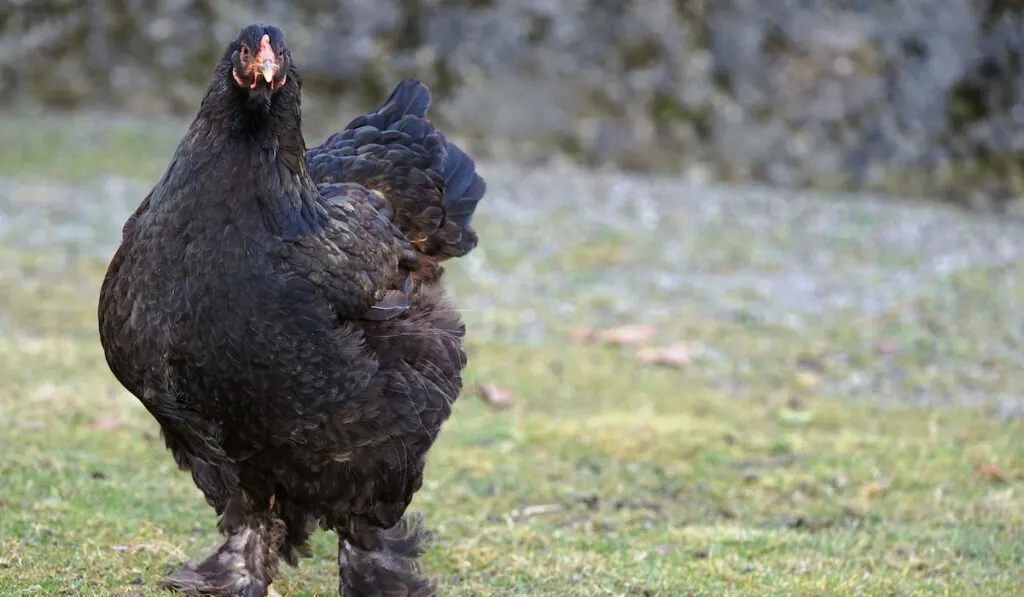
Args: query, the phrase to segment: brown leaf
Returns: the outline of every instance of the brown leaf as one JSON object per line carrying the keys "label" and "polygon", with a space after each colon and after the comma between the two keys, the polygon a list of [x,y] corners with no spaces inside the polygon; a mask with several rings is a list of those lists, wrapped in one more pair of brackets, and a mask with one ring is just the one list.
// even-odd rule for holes
{"label": "brown leaf", "polygon": [[871,482],[863,485],[860,491],[861,497],[869,499],[877,496],[885,490],[885,486],[878,482]]}
{"label": "brown leaf", "polygon": [[993,482],[1007,482],[1007,477],[997,464],[991,463],[982,467],[980,472],[982,476],[986,481]]}
{"label": "brown leaf", "polygon": [[582,328],[576,328],[571,333],[572,340],[587,342],[596,340],[598,335],[598,331]]}
{"label": "brown leaf", "polygon": [[689,350],[684,344],[674,344],[669,346],[657,347],[650,347],[644,348],[638,351],[636,356],[638,360],[645,364],[659,365],[663,365],[675,367],[685,367],[691,363],[691,355]]}
{"label": "brown leaf", "polygon": [[512,394],[509,390],[493,384],[477,385],[477,395],[484,400],[486,404],[494,408],[501,409],[511,406],[512,402]]}
{"label": "brown leaf", "polygon": [[91,421],[88,425],[91,429],[100,430],[112,430],[120,427],[123,423],[119,419],[110,417],[100,417]]}
{"label": "brown leaf", "polygon": [[601,342],[620,345],[642,344],[648,342],[654,338],[656,331],[654,327],[643,324],[629,324],[603,330],[595,330],[582,328],[573,330],[571,335],[574,340],[585,342]]}
{"label": "brown leaf", "polygon": [[641,344],[649,342],[654,338],[656,331],[653,326],[641,324],[631,324],[617,327],[602,331],[598,333],[598,339],[604,342],[621,345],[630,344]]}

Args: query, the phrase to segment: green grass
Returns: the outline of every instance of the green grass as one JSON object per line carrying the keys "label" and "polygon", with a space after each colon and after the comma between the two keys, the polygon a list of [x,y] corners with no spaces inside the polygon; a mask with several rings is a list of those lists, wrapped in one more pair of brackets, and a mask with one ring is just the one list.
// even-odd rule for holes
{"label": "green grass", "polygon": [[[568,325],[553,321],[544,344],[499,341],[483,314],[469,313],[471,359],[466,390],[428,463],[427,480],[414,502],[438,538],[423,563],[452,596],[550,595],[1008,595],[1024,593],[1024,447],[1021,422],[999,422],[984,408],[925,409],[840,398],[830,384],[859,368],[871,367],[865,329],[857,320],[825,330],[783,330],[742,321],[723,322],[685,309],[659,330],[659,340],[713,341],[750,367],[730,367],[696,359],[689,369],[643,366],[626,350],[573,341]],[[105,263],[84,259],[67,268],[19,246],[0,247],[0,595],[154,595],[153,583],[180,561],[197,559],[216,542],[215,518],[186,474],[177,471],[148,414],[109,375],[96,338],[94,300]],[[117,155],[134,154],[129,168],[116,158],[69,151],[0,163],[0,173],[26,173],[47,159],[81,175],[108,169],[152,178],[163,167],[160,152],[132,140],[107,145]],[[275,585],[285,597],[337,595],[334,540],[320,533],[314,543],[315,557],[283,572]],[[880,322],[901,350],[889,365],[912,379],[945,375],[918,328],[884,321]],[[491,411],[472,394],[473,386],[493,382],[511,390],[516,401],[508,411]],[[561,256],[566,267],[598,267],[604,258],[618,263],[619,252],[597,253],[576,249]],[[964,337],[940,356],[968,360],[985,356],[985,343]],[[951,282],[962,295],[989,279],[973,271]],[[581,293],[575,326],[601,309]],[[989,392],[1018,387],[1020,375],[1007,369]],[[453,265],[453,283],[461,295],[479,289]],[[982,331],[1008,323],[990,312],[974,313]],[[500,223],[481,222],[483,236],[500,234]],[[799,367],[810,355],[819,363],[812,372]],[[11,128],[0,122],[0,144]],[[968,383],[950,376],[951,388]],[[987,297],[965,297],[982,306]]]}
{"label": "green grass", "polygon": [[77,182],[94,180],[99,175],[110,173],[136,177],[147,180],[155,180],[161,175],[187,124],[178,122],[129,120],[78,114],[46,115],[21,113],[0,119],[0,141],[6,149],[0,161],[0,176],[58,178]]}

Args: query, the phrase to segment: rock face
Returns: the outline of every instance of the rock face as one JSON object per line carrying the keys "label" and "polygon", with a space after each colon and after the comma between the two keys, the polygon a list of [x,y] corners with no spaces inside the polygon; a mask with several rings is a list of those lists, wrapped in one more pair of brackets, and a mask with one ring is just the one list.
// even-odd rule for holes
{"label": "rock face", "polygon": [[1024,3],[1012,0],[613,0],[347,0],[329,3],[310,0],[8,0],[0,5],[0,102],[25,97],[54,106],[110,106],[135,110],[192,113],[224,44],[248,21],[280,24],[305,75],[311,124],[335,125],[376,101],[402,76],[420,77],[436,91],[435,117],[474,151],[485,157],[538,162],[559,154],[586,164],[665,172],[705,173],[735,181],[762,181],[785,185],[879,189],[997,205],[1024,193]]}

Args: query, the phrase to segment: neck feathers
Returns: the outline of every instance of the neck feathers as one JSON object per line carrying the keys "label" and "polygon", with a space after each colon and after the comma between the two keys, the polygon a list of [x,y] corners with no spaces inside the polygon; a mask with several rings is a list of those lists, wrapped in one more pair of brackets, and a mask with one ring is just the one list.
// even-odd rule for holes
{"label": "neck feathers", "polygon": [[284,85],[277,91],[264,97],[250,93],[248,89],[240,88],[233,80],[230,62],[225,60],[220,63],[216,69],[193,126],[206,129],[214,136],[243,143],[251,143],[263,150],[268,151],[294,174],[305,178],[309,177],[305,161],[306,146],[301,130],[301,80],[298,72],[292,67]]}
{"label": "neck feathers", "polygon": [[309,234],[323,225],[326,216],[318,202],[319,192],[308,171],[305,155],[306,147],[301,131],[300,82],[298,73],[291,69],[286,82],[277,92],[263,98],[249,93],[249,89],[242,89],[233,81],[230,62],[222,62],[217,68],[197,115],[179,149],[196,171],[211,172],[216,179],[209,182],[223,190],[218,195],[231,198],[232,209],[241,214],[252,211],[246,205],[248,199],[256,201],[265,227],[275,234],[290,236]]}

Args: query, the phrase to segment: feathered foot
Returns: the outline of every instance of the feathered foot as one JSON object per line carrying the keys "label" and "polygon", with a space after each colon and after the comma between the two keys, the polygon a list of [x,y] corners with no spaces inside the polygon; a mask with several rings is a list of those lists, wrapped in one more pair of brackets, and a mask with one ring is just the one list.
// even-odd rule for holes
{"label": "feathered foot", "polygon": [[343,538],[339,540],[340,597],[381,597],[401,595],[411,597],[434,597],[438,595],[436,585],[421,574],[416,560],[432,537],[423,526],[421,518],[416,515],[407,515],[399,523],[387,530],[377,531],[379,547],[371,551],[359,549]]}
{"label": "feathered foot", "polygon": [[182,591],[190,597],[273,597],[277,594],[270,586],[276,573],[279,555],[278,550],[285,534],[285,524],[270,512],[247,516],[237,525],[227,529],[227,537],[218,549],[197,566],[186,565],[160,582],[160,588]]}

